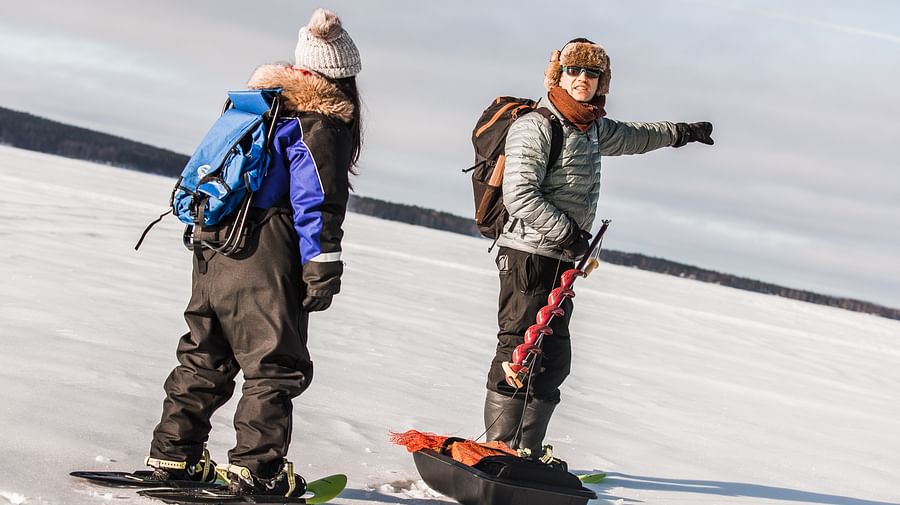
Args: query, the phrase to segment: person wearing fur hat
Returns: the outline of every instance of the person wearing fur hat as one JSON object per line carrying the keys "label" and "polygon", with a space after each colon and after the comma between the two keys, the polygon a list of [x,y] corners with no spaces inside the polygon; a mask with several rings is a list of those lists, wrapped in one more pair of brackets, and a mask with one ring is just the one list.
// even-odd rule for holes
{"label": "person wearing fur hat", "polygon": [[[147,464],[153,468],[153,478],[160,480],[215,480],[217,474],[226,477],[234,494],[271,494],[301,496],[306,483],[286,460],[292,427],[292,401],[310,385],[314,367],[307,348],[309,313],[326,310],[340,289],[343,268],[341,260],[342,227],[350,189],[349,176],[358,158],[361,145],[360,103],[355,77],[361,70],[359,51],[335,14],[319,8],[299,33],[294,65],[262,65],[255,70],[247,85],[253,89],[282,88],[282,112],[275,125],[271,146],[272,162],[259,190],[255,192],[250,254],[230,257],[204,250],[205,274],[194,259],[191,300],[184,314],[189,330],[180,340],[177,351],[179,364],[168,376],[161,420],[154,431]],[[233,417],[237,443],[228,453],[229,464],[216,468],[204,446],[211,429],[210,416],[232,396],[237,372],[244,371],[243,392]]]}
{"label": "person wearing fur hat", "polygon": [[503,202],[511,217],[497,241],[500,288],[498,316],[499,329],[496,353],[489,369],[484,414],[487,440],[503,441],[536,457],[544,454],[543,440],[551,417],[560,399],[559,387],[569,374],[572,354],[569,326],[573,306],[571,298],[564,301],[565,316],[552,318],[553,334],[543,339],[542,354],[526,389],[518,391],[507,384],[503,363],[511,361],[512,351],[523,342],[526,329],[535,322],[537,313],[546,303],[548,293],[559,284],[559,275],[587,252],[599,196],[602,157],[644,153],[667,146],[680,147],[690,142],[713,144],[711,123],[623,122],[605,117],[605,106],[611,79],[610,58],[601,46],[587,39],[577,38],[555,51],[545,72],[545,86],[549,92],[538,102],[538,107],[546,107],[563,125],[562,151],[554,166],[549,166],[552,131],[550,120],[536,112],[527,113],[512,123],[506,138],[505,149],[506,162],[502,184]]}

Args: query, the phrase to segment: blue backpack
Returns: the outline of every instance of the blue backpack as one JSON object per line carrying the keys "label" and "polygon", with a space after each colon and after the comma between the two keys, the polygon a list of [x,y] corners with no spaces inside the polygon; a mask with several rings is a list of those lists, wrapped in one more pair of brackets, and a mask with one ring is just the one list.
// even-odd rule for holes
{"label": "blue backpack", "polygon": [[[185,225],[184,242],[188,250],[206,247],[228,255],[236,250],[245,227],[254,192],[259,189],[270,162],[269,149],[281,105],[280,89],[230,91],[222,114],[209,130],[187,163],[173,190],[170,200],[171,211],[165,212],[145,229],[134,249],[139,248],[150,228],[171,212]],[[199,240],[197,234],[201,228],[215,226],[231,220],[234,224],[222,243],[211,243]]]}

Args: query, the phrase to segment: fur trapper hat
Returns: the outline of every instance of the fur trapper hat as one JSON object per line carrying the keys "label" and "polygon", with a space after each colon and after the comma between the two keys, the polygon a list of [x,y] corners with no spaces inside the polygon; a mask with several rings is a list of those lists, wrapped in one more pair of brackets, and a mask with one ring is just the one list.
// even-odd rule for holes
{"label": "fur trapper hat", "polygon": [[343,27],[339,18],[334,12],[319,8],[313,13],[308,25],[300,28],[295,53],[295,66],[312,70],[330,78],[344,78],[357,75],[361,70],[361,62],[358,50],[350,36]]}
{"label": "fur trapper hat", "polygon": [[604,49],[599,45],[587,39],[577,38],[569,42],[560,50],[554,50],[549,63],[545,71],[544,85],[548,90],[559,85],[563,66],[573,66],[598,69],[602,72],[600,76],[596,96],[608,94],[611,75],[610,66],[610,60]]}

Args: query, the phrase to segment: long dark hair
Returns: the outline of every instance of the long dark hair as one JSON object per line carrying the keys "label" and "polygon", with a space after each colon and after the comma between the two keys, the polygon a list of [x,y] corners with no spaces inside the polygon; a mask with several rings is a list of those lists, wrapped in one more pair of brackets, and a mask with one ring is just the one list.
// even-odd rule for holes
{"label": "long dark hair", "polygon": [[332,81],[342,93],[344,93],[354,106],[353,116],[349,124],[352,138],[351,157],[350,172],[355,173],[353,167],[357,165],[362,145],[362,132],[361,109],[360,99],[355,76],[336,79]]}

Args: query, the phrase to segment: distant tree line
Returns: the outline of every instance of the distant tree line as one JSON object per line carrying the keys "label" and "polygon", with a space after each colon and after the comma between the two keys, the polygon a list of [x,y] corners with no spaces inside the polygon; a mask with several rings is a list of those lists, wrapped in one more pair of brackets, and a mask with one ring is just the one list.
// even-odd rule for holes
{"label": "distant tree line", "polygon": [[[145,172],[178,177],[189,157],[185,155],[119,137],[69,125],[0,107],[0,143],[30,150],[111,165]],[[635,253],[605,250],[601,254],[602,260],[610,263],[758,292],[900,320],[900,310],[864,301],[819,294],[714,271]],[[412,205],[395,203],[351,194],[349,210],[361,214],[472,236],[479,236],[473,220],[444,212]]]}
{"label": "distant tree line", "polygon": [[352,195],[348,207],[351,211],[390,220],[473,236],[480,236],[473,220],[445,212],[412,205],[395,203],[366,197]]}
{"label": "distant tree line", "polygon": [[115,136],[68,125],[29,114],[0,107],[0,143],[30,150],[72,158],[102,163],[156,174],[178,176],[189,158],[182,154]]}
{"label": "distant tree line", "polygon": [[651,257],[636,253],[627,253],[611,250],[604,250],[601,254],[601,260],[614,264],[636,268],[730,287],[788,298],[860,312],[868,313],[894,319],[900,320],[900,310],[860,300],[825,295],[803,290],[788,288],[783,286],[696,267],[659,258]]}

